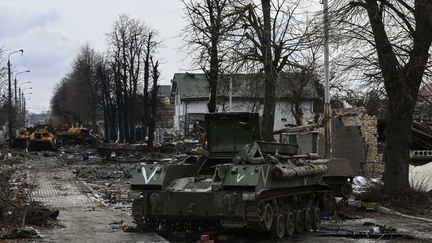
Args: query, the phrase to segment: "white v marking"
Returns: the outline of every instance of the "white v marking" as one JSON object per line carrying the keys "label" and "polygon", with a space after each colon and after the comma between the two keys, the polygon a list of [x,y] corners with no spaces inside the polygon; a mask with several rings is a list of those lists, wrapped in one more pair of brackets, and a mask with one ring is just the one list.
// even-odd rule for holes
{"label": "white v marking", "polygon": [[142,173],[144,178],[145,184],[149,184],[147,183],[153,178],[155,174],[158,169],[158,167],[155,168],[155,169],[147,179],[147,173],[145,167],[142,167]]}
{"label": "white v marking", "polygon": [[237,174],[237,183],[241,181],[245,176],[246,175],[241,175],[240,177],[240,174]]}
{"label": "white v marking", "polygon": [[267,181],[270,168],[269,164],[267,167],[267,171],[265,173],[264,170],[264,165],[261,171],[261,173],[263,177],[264,187],[266,186]]}

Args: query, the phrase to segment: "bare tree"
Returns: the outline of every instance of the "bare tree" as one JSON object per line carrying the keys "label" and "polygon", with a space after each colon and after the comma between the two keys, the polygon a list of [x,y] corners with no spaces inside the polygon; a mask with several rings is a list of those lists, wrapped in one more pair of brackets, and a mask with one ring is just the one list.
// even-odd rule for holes
{"label": "bare tree", "polygon": [[148,27],[137,19],[133,19],[126,15],[121,15],[115,23],[112,31],[108,34],[108,38],[110,46],[111,63],[111,67],[113,71],[113,78],[115,85],[115,93],[118,110],[118,119],[120,135],[120,140],[131,142],[135,142],[135,124],[140,120],[136,115],[135,108],[136,108],[138,92],[138,83],[142,74],[142,62],[144,53],[144,49],[146,45],[146,38],[148,34]]}
{"label": "bare tree", "polygon": [[196,63],[204,72],[209,83],[209,95],[208,108],[209,112],[216,112],[218,82],[221,71],[221,65],[226,54],[226,47],[224,45],[228,36],[235,26],[240,15],[234,13],[232,7],[232,0],[182,0],[186,8],[186,17],[188,24],[184,32],[184,37],[191,52],[197,54]]}
{"label": "bare tree", "polygon": [[150,125],[151,119],[150,120],[151,113],[149,107],[149,88],[152,71],[151,69],[153,65],[151,61],[155,54],[156,50],[160,43],[156,40],[158,33],[154,30],[149,30],[146,38],[146,42],[144,52],[144,73],[143,102],[143,106],[142,131],[144,131],[144,138],[147,134],[147,129]]}
{"label": "bare tree", "polygon": [[302,105],[302,101],[306,98],[313,96],[318,96],[319,100],[324,98],[320,91],[322,88],[319,78],[318,72],[320,71],[319,59],[320,59],[321,44],[309,39],[305,46],[309,47],[298,52],[295,59],[290,62],[290,65],[285,68],[283,73],[280,74],[282,80],[281,84],[282,88],[278,93],[285,93],[284,97],[286,97],[289,101],[290,110],[294,117],[297,126],[304,125],[304,113]]}
{"label": "bare tree", "polygon": [[[51,102],[52,112],[66,122],[96,126],[97,120],[104,118],[105,138],[109,141],[119,141],[132,143],[136,141],[136,126],[140,121],[149,120],[145,117],[152,115],[146,113],[148,108],[148,95],[151,70],[151,62],[159,43],[155,41],[157,35],[156,31],[152,30],[139,20],[131,18],[122,14],[115,22],[112,30],[108,35],[109,48],[106,57],[97,53],[87,45],[82,48],[73,63],[72,72],[65,76],[56,89]],[[144,102],[144,110],[141,108]]]}
{"label": "bare tree", "polygon": [[7,118],[7,105],[6,107],[7,99],[6,101],[7,93],[7,79],[6,75],[7,75],[6,71],[6,67],[4,67],[4,51],[2,47],[0,47],[0,66],[3,68],[0,68],[0,126],[6,124]]}
{"label": "bare tree", "polygon": [[368,77],[382,82],[388,98],[386,137],[386,144],[384,152],[385,169],[384,176],[385,188],[389,191],[396,192],[409,188],[408,178],[409,146],[411,139],[411,126],[415,104],[417,99],[419,88],[430,59],[430,48],[432,41],[432,14],[432,2],[426,0],[396,1],[384,0],[364,0],[348,1],[340,0],[334,2],[332,7],[336,11],[337,29],[343,31],[351,43],[360,43],[363,47],[352,57],[368,68],[364,73]]}
{"label": "bare tree", "polygon": [[[294,57],[294,53],[300,49],[304,41],[304,36],[307,31],[306,29],[302,29],[303,25],[296,18],[295,14],[300,3],[299,0],[290,1],[290,0],[275,1],[269,0],[261,0],[261,4],[257,5],[252,1],[243,2],[239,3],[238,9],[243,10],[242,19],[242,31],[239,32],[235,40],[238,44],[234,49],[237,61],[250,66],[251,64],[258,66],[258,70],[262,71],[265,75],[265,87],[263,121],[263,139],[268,140],[273,140],[273,132],[276,95],[276,83],[280,72],[290,64],[290,60]],[[251,70],[256,70],[256,67]]]}
{"label": "bare tree", "polygon": [[100,115],[99,111],[99,84],[96,80],[96,72],[95,67],[102,57],[93,49],[86,45],[84,45],[81,49],[73,64],[73,69],[70,77],[74,80],[74,84],[69,91],[72,93],[71,102],[73,102],[72,108],[76,114],[80,117],[81,122],[87,126],[95,129],[97,125],[96,123]]}
{"label": "bare tree", "polygon": [[104,135],[106,141],[115,141],[117,138],[117,131],[118,127],[117,118],[117,107],[115,101],[115,88],[112,76],[112,72],[109,67],[109,63],[105,59],[101,59],[96,65],[96,78],[100,88],[100,104],[102,108],[103,117],[104,123]]}
{"label": "bare tree", "polygon": [[156,123],[157,103],[158,103],[157,97],[158,91],[158,83],[160,75],[159,65],[158,61],[154,62],[152,57],[151,59],[152,69],[151,73],[152,75],[152,79],[151,100],[151,115],[149,125],[149,126],[148,146],[153,148],[154,136],[154,135]]}
{"label": "bare tree", "polygon": [[99,104],[99,84],[96,79],[96,64],[99,63],[102,58],[99,54],[87,45],[84,45],[79,52],[72,64],[72,72],[66,75],[56,88],[54,95],[51,100],[51,106],[53,114],[60,118],[61,122],[72,124],[78,123],[80,125],[84,125],[95,129],[97,121],[101,114]]}

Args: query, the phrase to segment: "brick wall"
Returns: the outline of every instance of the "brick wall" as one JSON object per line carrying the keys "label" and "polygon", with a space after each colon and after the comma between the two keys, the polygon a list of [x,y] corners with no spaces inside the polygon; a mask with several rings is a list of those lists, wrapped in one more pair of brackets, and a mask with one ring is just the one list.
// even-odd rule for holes
{"label": "brick wall", "polygon": [[377,118],[374,116],[369,116],[367,113],[365,108],[361,107],[351,108],[337,109],[333,110],[333,116],[340,116],[342,123],[346,126],[355,126],[360,128],[363,137],[365,141],[366,151],[366,161],[364,161],[362,166],[365,176],[372,177],[379,177],[382,175],[384,167],[382,161],[382,155],[378,154],[377,125]]}

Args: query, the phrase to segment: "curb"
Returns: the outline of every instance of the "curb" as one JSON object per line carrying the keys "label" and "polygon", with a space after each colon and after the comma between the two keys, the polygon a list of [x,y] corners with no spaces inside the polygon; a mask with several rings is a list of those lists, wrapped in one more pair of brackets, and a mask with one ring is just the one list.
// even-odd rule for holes
{"label": "curb", "polygon": [[408,215],[401,213],[385,207],[383,206],[377,206],[376,209],[379,212],[383,213],[390,214],[407,218],[419,220],[424,221],[430,223],[432,223],[432,219],[430,219],[419,217]]}

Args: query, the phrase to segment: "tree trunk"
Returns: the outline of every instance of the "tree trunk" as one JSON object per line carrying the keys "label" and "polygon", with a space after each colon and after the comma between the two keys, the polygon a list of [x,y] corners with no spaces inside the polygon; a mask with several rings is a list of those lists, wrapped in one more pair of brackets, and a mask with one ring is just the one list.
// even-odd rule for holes
{"label": "tree trunk", "polygon": [[303,124],[303,120],[304,116],[303,109],[301,107],[299,99],[295,100],[292,101],[294,102],[291,106],[291,111],[295,119],[297,127],[298,126],[302,126]]}
{"label": "tree trunk", "polygon": [[[217,96],[217,92],[219,69],[219,61],[218,46],[220,35],[218,26],[215,24],[212,24],[211,37],[211,46],[208,51],[209,51],[210,61],[210,68],[209,72],[207,76],[209,83],[210,95],[208,103],[208,111],[211,113],[216,112]],[[214,11],[212,4],[208,4],[209,8],[210,22],[212,23],[216,23],[217,21],[213,11]]]}
{"label": "tree trunk", "polygon": [[154,143],[154,135],[156,123],[157,105],[158,82],[159,76],[159,71],[158,66],[159,68],[159,63],[158,61],[154,64],[152,59],[153,73],[152,71],[153,81],[153,86],[151,94],[151,118],[149,124],[149,132],[148,145],[151,149],[152,148]]}
{"label": "tree trunk", "polygon": [[149,148],[153,148],[154,142],[155,122],[154,124],[153,118],[152,118],[149,125],[148,140],[148,146]]}
{"label": "tree trunk", "polygon": [[213,43],[214,47],[212,47],[212,49],[210,57],[210,70],[207,76],[208,76],[209,83],[210,95],[208,103],[208,111],[211,113],[216,112],[217,87],[218,83],[219,65],[217,43]]}
{"label": "tree trunk", "polygon": [[262,0],[263,16],[264,24],[262,45],[261,49],[263,53],[264,62],[265,82],[265,98],[264,102],[262,138],[266,141],[272,141],[274,140],[273,136],[274,120],[276,94],[276,87],[277,73],[273,64],[272,54],[271,39],[271,31],[270,0]]}
{"label": "tree trunk", "polygon": [[413,34],[413,44],[412,49],[409,54],[409,60],[403,67],[399,62],[387,35],[383,17],[384,12],[379,4],[377,0],[366,0],[365,5],[373,33],[380,66],[389,103],[388,112],[386,134],[386,146],[384,152],[385,169],[384,176],[384,183],[386,191],[399,192],[409,188],[408,172],[409,158],[409,147],[411,140],[411,125],[414,107],[416,102],[417,96],[429,55],[429,50],[432,40],[431,32],[432,28],[430,13],[432,2],[424,0],[416,0],[414,15],[416,21],[415,31]]}
{"label": "tree trunk", "polygon": [[411,127],[412,113],[415,103],[408,100],[405,95],[401,97],[397,97],[389,98],[389,110],[387,119],[386,136],[386,143],[384,151],[384,161],[385,165],[384,180],[386,190],[390,192],[396,192],[410,188],[409,187],[408,173],[409,157],[409,147],[411,140]]}

